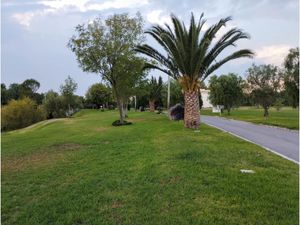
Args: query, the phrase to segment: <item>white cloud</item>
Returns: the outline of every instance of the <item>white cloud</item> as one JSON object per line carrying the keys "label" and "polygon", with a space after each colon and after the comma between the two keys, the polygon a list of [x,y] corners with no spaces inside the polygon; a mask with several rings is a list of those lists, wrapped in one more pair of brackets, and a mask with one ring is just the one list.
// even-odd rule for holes
{"label": "white cloud", "polygon": [[113,1],[108,0],[101,3],[91,3],[90,4],[91,0],[44,0],[42,1],[38,1],[37,4],[42,5],[46,8],[45,9],[28,12],[22,13],[16,13],[12,15],[12,18],[18,23],[28,29],[34,17],[39,16],[43,16],[54,13],[58,13],[62,11],[66,12],[67,11],[75,11],[84,12],[93,10],[98,11],[109,9],[133,8],[140,7],[149,3],[148,0],[111,0]]}
{"label": "white cloud", "polygon": [[98,11],[114,8],[112,9],[129,8],[135,8],[140,7],[149,3],[148,0],[111,0],[113,1],[108,1],[101,3],[97,3],[89,4],[86,6],[86,10],[100,10]]}
{"label": "white cloud", "polygon": [[43,6],[49,7],[56,10],[59,10],[72,7],[80,11],[85,11],[86,7],[86,4],[90,1],[88,0],[46,0],[44,1],[39,1],[38,4],[45,5]]}
{"label": "white cloud", "polygon": [[151,23],[153,24],[164,25],[165,23],[170,24],[171,24],[171,20],[170,15],[163,15],[163,10],[154,10],[150,12],[146,15],[147,20]]}
{"label": "white cloud", "polygon": [[95,10],[99,11],[109,9],[131,8],[134,8],[142,6],[148,4],[148,0],[108,0],[101,3],[93,3],[92,4],[90,0],[46,0],[42,1],[39,1],[38,3],[56,10],[60,10],[64,9],[72,8],[81,12],[83,12],[91,10]]}
{"label": "white cloud", "polygon": [[256,58],[268,64],[273,64],[279,66],[283,63],[285,57],[288,53],[288,52],[291,47],[291,46],[282,44],[284,45],[277,45],[265,46],[261,48],[257,49],[256,48],[255,54],[256,52]]}
{"label": "white cloud", "polygon": [[12,15],[12,18],[21,25],[25,27],[26,28],[28,28],[30,25],[31,21],[34,16],[34,13],[33,12],[29,12],[27,13],[17,13]]}

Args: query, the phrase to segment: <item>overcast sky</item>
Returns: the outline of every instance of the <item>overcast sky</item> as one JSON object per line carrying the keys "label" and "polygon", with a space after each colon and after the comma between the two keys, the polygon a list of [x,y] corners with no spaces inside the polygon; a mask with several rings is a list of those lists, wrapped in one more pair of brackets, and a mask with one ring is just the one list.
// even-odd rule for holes
{"label": "overcast sky", "polygon": [[[78,84],[77,94],[84,95],[87,89],[91,84],[101,81],[100,75],[83,73],[77,63],[74,55],[66,46],[69,39],[74,33],[74,26],[86,22],[100,15],[103,19],[112,14],[127,12],[132,15],[140,11],[146,23],[145,28],[157,23],[161,24],[170,22],[169,16],[172,12],[187,23],[192,11],[198,18],[203,11],[209,25],[224,17],[232,16],[233,20],[228,24],[227,29],[236,26],[243,29],[251,35],[251,39],[240,42],[237,48],[249,48],[255,51],[256,55],[254,59],[242,59],[230,62],[217,71],[216,75],[231,72],[244,76],[247,69],[252,63],[270,63],[280,66],[289,49],[299,45],[299,11],[298,0],[2,0],[1,30],[2,34],[1,44],[1,70],[2,82],[8,85],[15,82],[19,83],[26,79],[31,78],[38,80],[41,84],[40,92],[44,92],[50,89],[57,90],[69,74]],[[152,71],[150,75],[158,75],[158,71]],[[153,40],[148,39],[149,44],[153,44]]]}

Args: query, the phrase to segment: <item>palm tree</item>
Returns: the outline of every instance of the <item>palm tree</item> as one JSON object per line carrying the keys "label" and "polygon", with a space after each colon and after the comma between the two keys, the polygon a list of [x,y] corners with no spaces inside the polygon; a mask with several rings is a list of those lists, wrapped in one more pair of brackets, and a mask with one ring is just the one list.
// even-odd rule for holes
{"label": "palm tree", "polygon": [[160,75],[158,80],[157,82],[156,78],[152,77],[151,78],[150,82],[148,83],[149,93],[149,103],[150,111],[153,112],[155,111],[155,101],[158,101],[161,96],[162,84],[162,79]]}
{"label": "palm tree", "polygon": [[[239,50],[217,61],[217,58],[223,50],[230,46],[236,46],[236,41],[240,39],[250,39],[249,35],[241,30],[236,28],[232,28],[215,41],[217,35],[221,28],[225,26],[227,22],[231,20],[231,17],[224,18],[204,31],[203,27],[206,21],[201,14],[197,24],[192,13],[188,30],[184,23],[180,21],[173,13],[171,17],[173,29],[166,23],[164,27],[157,25],[153,26],[145,33],[149,34],[160,44],[164,51],[163,53],[146,44],[137,47],[137,51],[146,55],[155,60],[145,65],[145,68],[157,69],[167,74],[177,80],[184,91],[185,107],[184,123],[185,127],[190,128],[198,129],[200,124],[199,97],[199,88],[201,83],[212,73],[228,61],[243,57],[253,57],[253,52],[248,49]],[[203,31],[203,35],[200,35],[201,31]]]}

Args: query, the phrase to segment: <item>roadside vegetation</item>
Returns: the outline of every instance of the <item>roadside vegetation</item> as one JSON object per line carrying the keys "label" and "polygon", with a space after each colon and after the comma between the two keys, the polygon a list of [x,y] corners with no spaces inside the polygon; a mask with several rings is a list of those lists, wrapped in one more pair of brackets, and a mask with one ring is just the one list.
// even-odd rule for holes
{"label": "roadside vegetation", "polygon": [[[36,126],[2,134],[2,225],[25,224],[35,225],[44,224],[212,224],[216,225],[231,224],[262,224],[267,225],[298,224],[299,208],[299,188],[298,165],[273,154],[255,145],[203,124],[199,133],[183,128],[183,122],[170,121],[165,115],[146,112],[129,112],[128,121],[134,122],[132,126],[113,127],[110,122],[119,115],[116,111],[82,110],[70,118],[39,122]],[[240,172],[241,168],[254,170],[255,174],[244,174]]]}

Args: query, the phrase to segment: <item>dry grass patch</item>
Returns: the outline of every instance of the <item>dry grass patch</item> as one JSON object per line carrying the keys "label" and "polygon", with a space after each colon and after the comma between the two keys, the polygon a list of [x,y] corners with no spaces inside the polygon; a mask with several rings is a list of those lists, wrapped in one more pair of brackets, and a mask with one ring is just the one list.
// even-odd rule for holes
{"label": "dry grass patch", "polygon": [[50,147],[28,155],[22,156],[18,156],[6,158],[3,159],[1,167],[3,172],[13,172],[20,171],[28,169],[36,169],[44,167],[46,168],[56,164],[56,162],[66,159],[69,155],[70,154],[66,154],[66,151],[72,151],[77,150],[82,147],[82,145],[73,143],[65,143],[63,144],[57,144],[50,146]]}
{"label": "dry grass patch", "polygon": [[108,130],[110,128],[104,127],[98,127],[94,130],[98,132],[103,132]]}

